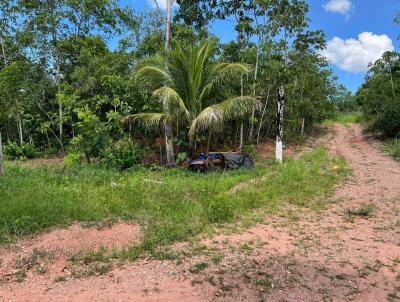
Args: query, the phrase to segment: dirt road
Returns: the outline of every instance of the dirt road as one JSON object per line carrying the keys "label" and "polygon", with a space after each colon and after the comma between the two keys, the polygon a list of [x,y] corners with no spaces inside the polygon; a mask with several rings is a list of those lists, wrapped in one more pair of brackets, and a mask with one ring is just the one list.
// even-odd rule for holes
{"label": "dirt road", "polygon": [[[174,248],[180,252],[163,255],[170,260],[147,259],[121,265],[113,262],[113,269],[104,273],[99,269],[91,276],[68,277],[73,269],[65,261],[69,251],[40,254],[36,248],[45,246],[47,251],[51,251],[53,246],[60,247],[60,236],[44,234],[31,241],[20,242],[12,247],[0,251],[0,272],[3,282],[0,288],[0,297],[5,301],[375,301],[400,301],[400,164],[381,153],[375,143],[365,138],[359,125],[335,125],[332,132],[323,139],[330,152],[344,155],[353,172],[347,181],[339,186],[330,200],[332,204],[319,213],[310,210],[296,209],[297,217],[268,217],[265,221],[238,235],[220,236],[200,243]],[[120,240],[109,230],[90,235],[101,243],[110,241],[120,246]],[[129,235],[126,241],[140,240],[137,226],[123,225]],[[22,265],[31,264],[18,283],[18,269],[15,264],[21,257],[32,261],[22,261]],[[47,271],[40,272],[41,267]]]}

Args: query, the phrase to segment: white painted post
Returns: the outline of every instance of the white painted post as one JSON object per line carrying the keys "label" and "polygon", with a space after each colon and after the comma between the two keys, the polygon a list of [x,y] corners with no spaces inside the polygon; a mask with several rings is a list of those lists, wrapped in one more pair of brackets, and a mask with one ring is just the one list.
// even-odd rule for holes
{"label": "white painted post", "polygon": [[277,107],[277,125],[276,146],[276,160],[280,163],[282,163],[283,159],[283,119],[284,97],[284,87],[280,86],[278,90]]}

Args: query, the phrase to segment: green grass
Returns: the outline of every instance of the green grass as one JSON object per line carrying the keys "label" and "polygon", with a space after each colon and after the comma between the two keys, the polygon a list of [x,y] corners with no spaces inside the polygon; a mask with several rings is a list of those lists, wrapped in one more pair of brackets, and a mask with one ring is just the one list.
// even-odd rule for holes
{"label": "green grass", "polygon": [[397,139],[393,139],[388,141],[384,143],[384,151],[389,154],[396,160],[400,161],[400,140],[398,137]]}
{"label": "green grass", "polygon": [[344,125],[352,123],[358,123],[362,121],[363,120],[363,116],[361,112],[353,112],[344,114],[339,114],[333,119],[329,119],[324,121],[323,124],[324,125],[328,126],[337,123],[344,124]]}
{"label": "green grass", "polygon": [[[330,159],[324,148],[320,147],[296,160],[288,158],[282,166],[271,162],[262,162],[257,169],[203,174],[175,169],[154,172],[145,170],[123,173],[119,173],[89,166],[80,168],[22,167],[14,163],[7,162],[5,176],[0,179],[0,238],[3,243],[9,241],[18,236],[39,232],[50,227],[67,225],[77,221],[88,225],[106,220],[111,221],[122,219],[139,223],[143,227],[144,238],[141,245],[124,251],[126,257],[134,258],[145,250],[152,250],[156,247],[188,239],[201,233],[209,231],[219,224],[235,222],[247,213],[253,213],[252,209],[263,208],[268,213],[273,213],[280,207],[289,203],[300,206],[313,207],[326,200],[328,195],[347,169],[344,160],[339,158]],[[240,190],[230,190],[241,182],[249,182]]]}

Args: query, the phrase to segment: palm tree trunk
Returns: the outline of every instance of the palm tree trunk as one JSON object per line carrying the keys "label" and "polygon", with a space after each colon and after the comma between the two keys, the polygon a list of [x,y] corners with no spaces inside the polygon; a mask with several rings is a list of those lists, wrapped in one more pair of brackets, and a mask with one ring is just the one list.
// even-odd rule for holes
{"label": "palm tree trunk", "polygon": [[171,140],[169,138],[170,133],[172,133],[172,129],[170,124],[166,124],[164,129],[165,141],[166,149],[166,153],[167,165],[170,166],[174,166],[175,164],[174,152],[173,148],[173,144]]}
{"label": "palm tree trunk", "polygon": [[3,176],[4,174],[4,161],[3,156],[2,145],[2,141],[1,132],[0,135],[0,176]]}

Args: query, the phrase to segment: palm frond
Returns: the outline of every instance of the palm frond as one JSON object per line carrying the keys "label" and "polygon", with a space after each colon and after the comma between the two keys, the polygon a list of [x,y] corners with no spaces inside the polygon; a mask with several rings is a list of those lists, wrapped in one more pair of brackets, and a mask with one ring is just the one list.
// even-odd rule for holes
{"label": "palm frond", "polygon": [[211,67],[210,71],[210,75],[207,83],[203,86],[202,90],[199,95],[200,103],[209,96],[213,94],[223,82],[232,80],[233,78],[237,78],[241,75],[250,73],[252,70],[252,66],[247,64],[239,63],[217,63]]}
{"label": "palm frond", "polygon": [[222,128],[224,123],[228,120],[234,119],[241,118],[251,113],[254,108],[258,109],[260,107],[260,103],[256,97],[249,96],[238,97],[230,98],[218,104],[211,105],[203,110],[193,121],[189,131],[189,136],[192,137],[194,136],[196,132],[206,130],[216,130]]}
{"label": "palm frond", "polygon": [[170,115],[165,113],[137,113],[139,114],[134,114],[127,117],[126,117],[125,121],[130,123],[137,124],[147,129],[153,129],[158,128],[164,125],[165,125],[165,123],[171,119]]}
{"label": "palm frond", "polygon": [[183,114],[188,120],[190,117],[190,113],[187,109],[184,102],[177,92],[172,88],[167,86],[163,86],[153,92],[155,96],[156,96],[162,100],[163,104],[163,109],[172,114]]}
{"label": "palm frond", "polygon": [[252,66],[248,64],[238,63],[227,63],[221,62],[223,63],[218,63],[213,66],[212,67],[210,71],[210,76],[213,78],[223,78],[240,75],[243,74],[247,74],[251,72],[252,70]]}
{"label": "palm frond", "polygon": [[149,65],[143,67],[136,71],[136,72],[134,76],[135,81],[146,81],[148,85],[146,86],[151,86],[154,90],[155,88],[156,87],[160,87],[160,85],[165,84],[171,84],[172,80],[170,74],[164,69],[157,66],[153,66]]}

